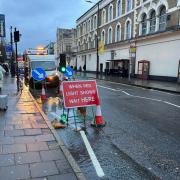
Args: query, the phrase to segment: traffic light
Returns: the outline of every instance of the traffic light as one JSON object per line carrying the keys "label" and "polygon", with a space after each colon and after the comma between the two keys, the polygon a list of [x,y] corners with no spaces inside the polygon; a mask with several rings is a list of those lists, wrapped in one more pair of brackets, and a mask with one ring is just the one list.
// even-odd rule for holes
{"label": "traffic light", "polygon": [[14,42],[19,42],[19,38],[20,40],[19,36],[20,37],[19,31],[14,31]]}
{"label": "traffic light", "polygon": [[66,67],[62,66],[60,68],[60,72],[64,73],[66,71]]}
{"label": "traffic light", "polygon": [[66,55],[64,54],[60,54],[60,61],[59,66],[59,70],[61,73],[65,73],[66,69]]}

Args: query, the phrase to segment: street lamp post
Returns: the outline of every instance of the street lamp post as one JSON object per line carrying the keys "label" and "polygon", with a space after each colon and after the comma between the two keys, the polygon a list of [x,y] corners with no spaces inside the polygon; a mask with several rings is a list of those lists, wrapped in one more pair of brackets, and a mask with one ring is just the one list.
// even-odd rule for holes
{"label": "street lamp post", "polygon": [[[97,61],[96,62],[96,74],[99,74],[99,49],[98,51],[99,45],[99,13],[100,9],[99,4],[99,0],[97,3],[98,10],[97,11],[97,28],[96,43],[97,47],[96,48]],[[90,3],[94,3],[95,4],[94,2],[90,0],[86,0],[86,2]]]}

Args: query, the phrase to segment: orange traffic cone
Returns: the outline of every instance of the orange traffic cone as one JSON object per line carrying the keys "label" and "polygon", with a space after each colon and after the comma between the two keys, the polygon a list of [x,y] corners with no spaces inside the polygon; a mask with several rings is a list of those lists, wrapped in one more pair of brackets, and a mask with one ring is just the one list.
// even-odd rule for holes
{"label": "orange traffic cone", "polygon": [[100,102],[98,98],[96,108],[96,113],[94,122],[90,124],[94,127],[103,127],[107,124],[103,122],[103,118],[101,110]]}
{"label": "orange traffic cone", "polygon": [[41,99],[42,101],[46,100],[46,97],[44,85],[43,83],[42,88]]}

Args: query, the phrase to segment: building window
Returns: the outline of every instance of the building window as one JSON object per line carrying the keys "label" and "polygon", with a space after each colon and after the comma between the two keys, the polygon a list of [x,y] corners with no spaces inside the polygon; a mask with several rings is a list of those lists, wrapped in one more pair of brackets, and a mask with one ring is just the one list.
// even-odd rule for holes
{"label": "building window", "polygon": [[120,41],[121,39],[121,26],[118,24],[116,27],[116,42]]}
{"label": "building window", "polygon": [[126,31],[124,32],[126,32],[125,39],[130,39],[131,37],[131,22],[129,20],[126,22],[126,26],[124,27],[126,27]]}
{"label": "building window", "polygon": [[92,48],[91,41],[91,37],[88,37],[88,49],[91,49]]}
{"label": "building window", "polygon": [[117,3],[117,17],[119,17],[122,13],[122,0],[118,0]]}
{"label": "building window", "polygon": [[166,19],[167,17],[166,12],[166,8],[167,7],[163,6],[160,8],[159,19],[159,30],[162,31],[166,29]]}
{"label": "building window", "polygon": [[113,5],[111,5],[110,4],[109,9],[108,18],[109,16],[108,20],[111,21],[113,18]]}
{"label": "building window", "polygon": [[130,12],[128,11],[132,10],[132,0],[126,0],[126,4],[127,2],[126,7],[126,12]]}
{"label": "building window", "polygon": [[66,52],[71,52],[71,45],[67,45],[66,48]]}
{"label": "building window", "polygon": [[145,13],[144,13],[142,17],[142,23],[141,21],[142,25],[142,35],[146,35],[147,31],[147,17]]}
{"label": "building window", "polygon": [[142,3],[144,3],[148,0],[141,0]]}
{"label": "building window", "polygon": [[94,48],[98,47],[97,46],[97,36],[98,35],[94,34]]}
{"label": "building window", "polygon": [[101,34],[101,40],[105,45],[105,31],[103,30]]}
{"label": "building window", "polygon": [[94,29],[98,28],[97,27],[97,16],[95,14],[94,19]]}
{"label": "building window", "polygon": [[83,26],[83,34],[87,33],[86,32],[86,23],[84,23]]}
{"label": "building window", "polygon": [[90,32],[91,28],[91,20],[89,18],[88,23],[88,32]]}
{"label": "building window", "polygon": [[108,33],[108,42],[109,44],[112,43],[112,28],[109,28]]}
{"label": "building window", "polygon": [[155,32],[156,26],[156,13],[154,9],[150,14],[150,31],[148,32],[152,33]]}
{"label": "building window", "polygon": [[103,9],[102,14],[102,24],[105,24],[106,22],[106,11],[107,10]]}

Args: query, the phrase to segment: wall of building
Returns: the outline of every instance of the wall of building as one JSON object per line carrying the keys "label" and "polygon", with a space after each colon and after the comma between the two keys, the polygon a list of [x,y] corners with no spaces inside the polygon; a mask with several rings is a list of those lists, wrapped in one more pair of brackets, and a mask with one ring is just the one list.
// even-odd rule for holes
{"label": "wall of building", "polygon": [[161,37],[157,37],[141,41],[137,43],[136,65],[136,73],[137,75],[138,65],[138,61],[141,60],[146,60],[150,61],[150,75],[156,76],[160,76],[177,77],[177,74],[180,57],[180,53],[179,49],[180,45],[180,33],[176,31],[176,33],[171,34]]}

